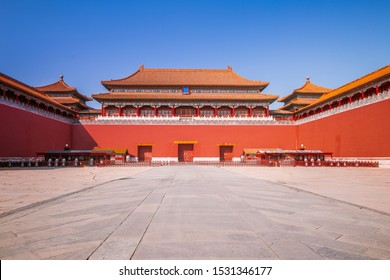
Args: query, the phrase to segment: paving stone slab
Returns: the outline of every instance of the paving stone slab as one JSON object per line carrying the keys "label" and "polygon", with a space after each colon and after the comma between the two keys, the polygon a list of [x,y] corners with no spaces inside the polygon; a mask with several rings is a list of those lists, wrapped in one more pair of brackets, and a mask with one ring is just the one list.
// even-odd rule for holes
{"label": "paving stone slab", "polygon": [[[89,169],[102,180],[88,182],[88,188],[72,187],[66,192],[65,183],[76,184],[78,178],[85,183],[86,173],[75,172],[68,181],[57,171],[50,174],[49,184],[62,178],[62,187],[50,189],[40,175],[47,175],[47,171],[25,183],[13,200],[11,190],[20,180],[7,174],[8,183],[0,187],[0,198],[2,190],[7,193],[7,201],[1,200],[5,208],[35,201],[44,193],[46,198],[61,194],[60,198],[42,202],[0,217],[0,258],[5,259],[373,259],[390,259],[390,213],[384,212],[383,201],[387,194],[387,173],[363,171],[363,175],[350,171],[323,169],[320,173],[309,170],[305,177],[304,169],[285,169],[287,174],[282,175],[273,169],[266,175],[261,168],[243,169],[238,173],[228,169],[206,166],[165,166],[147,169],[137,173],[128,168],[120,169]],[[376,183],[375,175],[379,175],[379,209],[368,209],[367,205],[354,205],[358,194],[364,194],[365,189]],[[334,190],[340,183],[343,194],[335,198],[341,192]],[[355,176],[363,182],[356,187],[355,179],[350,176]],[[352,195],[350,202],[345,194],[349,190]],[[323,192],[325,183],[331,188]],[[346,180],[347,175],[351,177],[351,182]],[[38,195],[32,195],[35,188]],[[302,181],[302,191],[298,188]]]}

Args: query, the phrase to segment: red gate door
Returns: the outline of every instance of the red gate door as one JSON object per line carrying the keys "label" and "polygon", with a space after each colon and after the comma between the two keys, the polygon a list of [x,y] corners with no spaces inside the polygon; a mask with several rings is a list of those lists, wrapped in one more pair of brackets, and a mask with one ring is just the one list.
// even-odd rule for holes
{"label": "red gate door", "polygon": [[138,146],[138,161],[142,162],[145,161],[151,161],[152,159],[152,146]]}
{"label": "red gate door", "polygon": [[179,144],[178,147],[178,161],[181,162],[193,162],[193,153],[194,145],[192,144]]}
{"label": "red gate door", "polygon": [[220,160],[221,162],[226,161],[232,161],[233,153],[233,146],[220,146]]}

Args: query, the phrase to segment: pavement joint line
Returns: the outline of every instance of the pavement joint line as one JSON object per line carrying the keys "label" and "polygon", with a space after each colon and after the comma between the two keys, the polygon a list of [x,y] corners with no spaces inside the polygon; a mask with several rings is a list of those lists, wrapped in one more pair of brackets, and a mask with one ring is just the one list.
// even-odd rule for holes
{"label": "pavement joint line", "polygon": [[[301,188],[302,176],[295,176],[296,182],[288,180],[298,190],[263,179],[260,173],[254,174],[257,178],[243,174],[215,172],[222,169],[197,168],[193,170],[173,169],[150,169],[139,177],[130,169],[118,172],[113,169],[100,171],[104,176],[92,183],[74,185],[80,189],[113,179],[120,180],[89,191],[11,215],[0,220],[1,253],[8,259],[85,259],[95,250],[89,259],[141,259],[155,258],[160,259],[209,259],[213,256],[241,258],[294,259],[389,259],[390,216],[372,211],[361,210],[344,202],[337,202],[332,197],[361,204],[343,196],[339,197],[333,193],[321,192],[324,196],[304,192]],[[120,202],[121,206],[98,208],[111,202],[105,198],[107,194],[116,202]],[[41,180],[34,180],[38,192],[40,187],[46,192],[51,190],[40,184]],[[309,182],[306,187],[310,191],[318,192],[315,184]],[[206,245],[200,253],[198,244],[193,244],[194,239]],[[349,186],[351,190],[361,179],[357,176]],[[51,206],[61,210],[60,215],[52,215]],[[65,187],[57,195],[74,191]],[[109,186],[120,187],[120,196]],[[226,241],[235,249],[227,251]],[[307,205],[315,205],[312,211],[307,211]],[[172,215],[177,219],[170,225]],[[190,226],[182,228],[183,221]],[[134,212],[126,219],[130,211]],[[209,233],[209,224],[213,230]],[[275,173],[276,179],[281,178]],[[373,204],[372,208],[379,209]],[[215,221],[218,225],[214,228]]]}
{"label": "pavement joint line", "polygon": [[[120,178],[112,179],[101,183],[99,184],[88,187],[81,189],[68,193],[67,193],[54,197],[44,200],[32,203],[18,208],[12,209],[12,210],[0,213],[0,219],[11,215],[20,212],[28,210],[54,202],[58,201],[58,200],[72,196],[84,192],[89,191],[95,188],[123,179],[122,177]],[[130,176],[125,178],[131,178],[132,176],[140,174],[149,170],[149,168],[136,173],[135,173]],[[94,179],[96,176],[95,174]],[[61,168],[56,168],[59,169]]]}
{"label": "pavement joint line", "polygon": [[336,241],[344,235],[345,234],[342,234],[335,239],[334,240]]}
{"label": "pavement joint line", "polygon": [[32,209],[38,207],[46,205],[59,200],[79,194],[83,192],[86,192],[98,187],[100,187],[106,184],[114,182],[119,180],[121,179],[114,179],[92,186],[88,187],[75,191],[68,193],[67,193],[54,197],[44,200],[36,202],[23,206],[19,208],[13,209],[12,210],[0,213],[0,219],[11,215],[20,212]]}
{"label": "pavement joint line", "polygon": [[96,247],[86,259],[89,260],[92,255],[105,243],[108,239],[130,216],[154,191],[158,188],[158,182],[155,187],[145,196],[145,198],[141,200],[139,204],[117,225],[112,232],[108,234],[106,238]]}
{"label": "pavement joint line", "polygon": [[[224,196],[222,194],[222,199],[226,202],[229,207],[244,223],[248,225],[248,226],[257,236],[261,238],[261,239],[266,245],[277,257],[280,261],[282,259],[277,253],[271,246],[263,237],[260,233],[255,230],[252,225],[251,225],[243,218],[241,214],[236,211],[236,210],[231,207],[230,203],[226,200]],[[251,208],[257,212],[257,210],[253,207],[251,207]]]}
{"label": "pavement joint line", "polygon": [[178,171],[176,171],[172,178],[172,179],[169,184],[166,191],[165,192],[156,210],[153,214],[153,215],[143,233],[132,254],[129,259],[130,261],[133,258],[137,250],[145,235],[156,214],[160,208],[161,205],[164,199],[176,176],[177,172]]}
{"label": "pavement joint line", "polygon": [[[39,208],[39,206],[35,206],[37,207],[32,208],[32,211],[27,212],[28,209],[20,211],[22,213],[16,218],[21,218],[31,214],[37,212]],[[15,212],[17,213],[12,213],[9,215],[8,216],[0,217],[0,219],[7,218],[13,215],[13,214],[17,214],[20,212]],[[7,221],[8,220],[4,221],[2,220],[1,222],[0,220],[0,224],[6,223]],[[23,211],[26,211],[26,212],[23,213]]]}
{"label": "pavement joint line", "polygon": [[[322,255],[318,253],[311,247],[302,240],[298,239],[298,242],[307,248],[315,254],[319,256],[323,257]],[[325,259],[324,257],[323,259]]]}
{"label": "pavement joint line", "polygon": [[[297,191],[299,191],[307,193],[318,196],[324,198],[332,200],[352,206],[356,207],[360,209],[363,209],[381,214],[388,216],[390,216],[390,213],[372,208],[354,203],[331,197],[324,195],[323,195],[306,190],[305,190],[295,187],[292,186],[275,183],[276,184],[293,189]],[[271,182],[273,181],[268,181]]]}
{"label": "pavement joint line", "polygon": [[354,203],[331,197],[313,192],[288,185],[273,181],[265,179],[253,177],[249,175],[245,174],[241,174],[244,176],[252,178],[257,178],[255,179],[261,180],[274,184],[284,187],[292,189],[299,192],[303,192],[318,196],[324,198],[347,204],[356,207],[360,209],[363,209],[381,214],[388,216],[390,216],[390,213],[372,208]]}

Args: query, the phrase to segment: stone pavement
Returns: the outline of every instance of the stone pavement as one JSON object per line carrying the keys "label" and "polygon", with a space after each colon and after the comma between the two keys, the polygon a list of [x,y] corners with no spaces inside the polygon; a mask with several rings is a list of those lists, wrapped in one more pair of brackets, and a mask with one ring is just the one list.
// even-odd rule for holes
{"label": "stone pavement", "polygon": [[26,208],[49,201],[70,193],[74,193],[104,183],[144,171],[149,167],[137,167],[129,169],[125,169],[112,167],[102,168],[95,167],[87,168],[30,168],[0,169],[0,217],[8,213]]}
{"label": "stone pavement", "polygon": [[[0,259],[390,259],[390,213],[380,212],[356,206],[340,201],[244,174],[240,174],[231,170],[209,166],[164,166],[150,169],[134,174],[131,168],[116,168],[122,174],[115,179],[52,199],[0,217]],[[47,188],[44,180],[31,181],[31,188]],[[332,185],[337,184],[338,179],[324,174],[331,169],[322,169],[323,175]],[[102,168],[98,172],[116,172]],[[129,172],[126,177],[122,172]]]}
{"label": "stone pavement", "polygon": [[390,169],[386,168],[341,168],[329,167],[313,168],[309,167],[263,168],[233,168],[225,167],[226,170],[259,179],[265,180],[317,194],[371,209],[384,212],[390,214]]}

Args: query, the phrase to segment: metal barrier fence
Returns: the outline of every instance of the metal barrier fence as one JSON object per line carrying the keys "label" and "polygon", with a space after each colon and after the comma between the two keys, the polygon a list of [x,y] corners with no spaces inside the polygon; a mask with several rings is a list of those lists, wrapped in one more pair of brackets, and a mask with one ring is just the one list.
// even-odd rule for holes
{"label": "metal barrier fence", "polygon": [[144,166],[146,167],[169,166],[215,166],[222,167],[226,166],[243,167],[289,167],[287,166],[294,167],[298,166],[305,167],[379,167],[379,162],[375,161],[360,161],[340,160],[318,161],[306,161],[284,160],[280,161],[274,160],[255,160],[251,161],[227,161],[223,162],[213,161],[205,161],[183,162],[163,161],[141,162],[136,162],[108,164],[101,164],[97,166],[104,167],[108,166],[123,167],[140,167]]}
{"label": "metal barrier fence", "polygon": [[54,161],[48,161],[37,159],[28,159],[16,160],[12,159],[14,160],[0,160],[0,168],[13,168],[18,167],[27,168],[48,167],[76,167],[91,166],[95,166],[95,164],[90,165],[90,162],[86,161],[63,161],[57,160],[59,161],[52,160]]}
{"label": "metal barrier fence", "polygon": [[379,167],[379,161],[343,160],[310,161],[280,160],[282,161],[272,160],[235,161],[227,161],[223,162],[213,161],[177,162],[171,161],[161,161],[129,162],[118,162],[108,161],[102,162],[80,161],[76,160],[70,161],[56,160],[48,161],[36,159],[24,159],[20,160],[0,160],[0,168],[24,167],[28,168],[41,167],[82,167],[86,166],[109,167],[147,167],[170,166],[198,166],[239,167],[294,167],[298,166],[303,167]]}
{"label": "metal barrier fence", "polygon": [[379,162],[377,161],[365,161],[357,160],[353,161],[349,160],[331,160],[327,161],[297,161],[295,162],[295,166],[316,167],[322,166],[325,167],[379,167]]}

